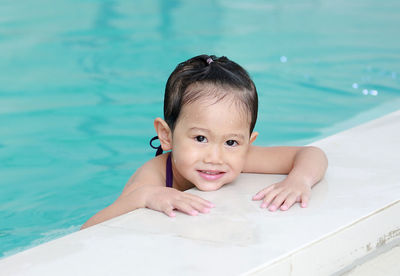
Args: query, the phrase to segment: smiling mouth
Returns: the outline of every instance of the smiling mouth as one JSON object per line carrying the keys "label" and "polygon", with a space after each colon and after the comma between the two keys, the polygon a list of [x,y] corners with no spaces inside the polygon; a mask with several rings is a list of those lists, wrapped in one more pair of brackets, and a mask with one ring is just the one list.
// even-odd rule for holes
{"label": "smiling mouth", "polygon": [[216,180],[222,177],[222,176],[226,173],[221,171],[205,170],[198,170],[200,176],[206,180]]}

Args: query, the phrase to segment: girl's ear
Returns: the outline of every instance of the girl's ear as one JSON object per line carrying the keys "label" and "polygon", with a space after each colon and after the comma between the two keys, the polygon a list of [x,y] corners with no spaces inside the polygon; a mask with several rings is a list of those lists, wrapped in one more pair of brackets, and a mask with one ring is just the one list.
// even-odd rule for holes
{"label": "girl's ear", "polygon": [[154,126],[161,144],[161,146],[164,151],[168,151],[172,149],[172,133],[168,125],[164,120],[160,118],[156,118],[154,121]]}
{"label": "girl's ear", "polygon": [[252,144],[256,139],[259,133],[257,132],[252,132],[251,136],[250,137],[250,144]]}

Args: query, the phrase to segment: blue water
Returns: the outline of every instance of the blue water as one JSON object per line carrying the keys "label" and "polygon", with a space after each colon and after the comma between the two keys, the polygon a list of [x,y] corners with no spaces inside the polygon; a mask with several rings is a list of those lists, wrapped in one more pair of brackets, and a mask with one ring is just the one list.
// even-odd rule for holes
{"label": "blue water", "polygon": [[148,146],[148,139],[154,135],[152,120],[162,114],[162,98],[165,81],[177,63],[195,55],[205,53],[228,56],[248,69],[258,88],[260,100],[260,113],[256,128],[260,133],[257,145],[302,145],[400,108],[400,35],[400,1],[391,0],[382,2],[369,0],[349,1],[242,1],[66,1],[13,1],[5,0],[0,3],[0,256],[6,256],[77,230],[89,217],[114,201],[133,172],[155,153]]}

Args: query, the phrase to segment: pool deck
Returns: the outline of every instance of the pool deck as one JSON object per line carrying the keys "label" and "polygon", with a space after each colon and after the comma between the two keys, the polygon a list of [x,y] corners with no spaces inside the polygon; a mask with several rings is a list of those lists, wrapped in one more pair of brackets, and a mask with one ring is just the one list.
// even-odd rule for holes
{"label": "pool deck", "polygon": [[[178,214],[174,219],[147,209],[141,209],[0,260],[0,275],[246,275],[357,275],[354,267],[399,246],[400,242],[400,110],[386,116],[318,141],[312,144],[321,148],[328,154],[329,166],[325,178],[313,188],[309,208],[301,208],[298,203],[287,211],[270,212],[260,208],[260,202],[251,200],[252,196],[262,188],[282,179],[283,175],[242,174],[234,183],[227,185],[215,192],[202,192],[194,189],[187,191],[212,201],[217,206],[208,214],[193,216]],[[400,265],[398,261],[396,270],[400,272]]]}

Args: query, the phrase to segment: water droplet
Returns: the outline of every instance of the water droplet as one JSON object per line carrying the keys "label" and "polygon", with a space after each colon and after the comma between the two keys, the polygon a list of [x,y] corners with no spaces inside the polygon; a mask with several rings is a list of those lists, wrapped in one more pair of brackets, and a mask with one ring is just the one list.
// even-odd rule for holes
{"label": "water droplet", "polygon": [[359,87],[357,83],[353,83],[352,86],[354,89],[358,89],[358,87]]}
{"label": "water droplet", "polygon": [[392,79],[395,79],[397,74],[395,73],[397,72],[392,72],[391,75]]}
{"label": "water droplet", "polygon": [[286,63],[287,61],[287,57],[286,56],[282,56],[281,55],[280,60],[282,63]]}
{"label": "water droplet", "polygon": [[375,96],[379,95],[378,94],[378,91],[376,90],[371,90],[370,93],[370,95]]}
{"label": "water droplet", "polygon": [[368,90],[367,89],[363,89],[362,92],[364,95],[368,95]]}

